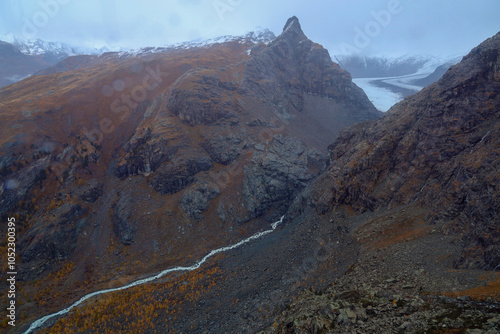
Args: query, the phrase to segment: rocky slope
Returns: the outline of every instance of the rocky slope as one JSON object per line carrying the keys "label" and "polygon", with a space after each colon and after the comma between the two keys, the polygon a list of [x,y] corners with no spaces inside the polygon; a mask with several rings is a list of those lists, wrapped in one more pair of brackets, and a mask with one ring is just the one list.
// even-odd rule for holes
{"label": "rocky slope", "polygon": [[317,207],[347,205],[359,212],[409,204],[419,205],[430,211],[425,220],[432,222],[446,222],[450,229],[463,235],[462,240],[470,249],[483,246],[471,254],[465,251],[458,265],[463,267],[493,270],[500,262],[497,244],[499,235],[492,222],[498,221],[499,200],[496,192],[498,184],[498,118],[499,114],[498,57],[498,35],[472,51],[459,65],[452,67],[438,83],[397,105],[382,119],[374,123],[364,123],[342,133],[330,147],[330,165],[322,179],[330,178],[339,181],[326,190],[327,198],[319,200],[314,196],[312,200]]}
{"label": "rocky slope", "polygon": [[492,334],[497,333],[500,326],[500,303],[491,297],[483,301],[476,300],[467,295],[459,296],[430,295],[426,293],[422,294],[421,286],[415,286],[416,280],[425,276],[425,271],[421,270],[406,276],[401,274],[381,280],[376,275],[366,279],[366,270],[370,271],[377,266],[366,261],[363,266],[356,265],[353,269],[325,290],[307,290],[295,301],[289,304],[281,314],[273,327],[258,333],[260,334],[271,333],[398,333],[485,333]]}
{"label": "rocky slope", "polygon": [[500,127],[500,33],[473,49],[458,65],[451,67],[441,80],[395,106],[381,119],[356,125],[343,131],[330,147],[329,167],[297,197],[291,210],[298,218],[309,219],[315,216],[344,223],[360,247],[360,255],[349,273],[334,283],[324,294],[317,291],[298,298],[276,321],[275,326],[268,329],[266,333],[342,333],[347,331],[355,333],[445,332],[496,333],[500,327],[498,316],[500,246],[500,201],[499,197]]}
{"label": "rocky slope", "polygon": [[352,83],[350,75],[330,60],[328,52],[303,34],[296,17],[288,21],[282,34],[267,44],[256,40],[255,36],[186,49],[177,48],[137,53],[108,53],[98,56],[71,57],[40,75],[34,76],[0,90],[0,105],[2,125],[0,169],[1,173],[1,216],[14,215],[18,221],[21,293],[20,312],[26,315],[26,323],[42,313],[57,309],[92,289],[119,285],[138,277],[173,265],[190,264],[209,250],[236,241],[262,228],[285,211],[291,201],[323,168],[328,145],[344,126],[381,116],[360,89]]}
{"label": "rocky slope", "polygon": [[[284,186],[308,182],[287,210],[284,221],[273,233],[211,260],[198,270],[165,278],[157,282],[119,293],[114,293],[86,305],[57,322],[48,332],[57,333],[63,330],[102,332],[106,330],[153,333],[156,329],[190,333],[254,333],[262,329],[266,333],[422,333],[498,333],[499,272],[496,266],[498,250],[498,153],[499,34],[474,49],[460,64],[451,68],[440,81],[396,106],[381,119],[362,123],[343,131],[329,148],[330,156],[328,166],[309,182],[310,173],[314,174],[313,154],[295,140],[283,141],[285,133],[273,134],[265,147],[258,144],[239,173],[241,189],[252,196],[255,207],[268,208],[274,204],[278,206],[274,212],[263,214],[270,222],[286,203],[274,202],[274,195],[291,196]],[[192,182],[180,204],[191,208],[189,215],[196,219],[205,206],[235,185],[230,182],[212,183]],[[221,220],[237,222],[250,211],[249,202],[227,201],[218,206],[217,214],[223,213]],[[202,166],[207,157],[194,160],[193,153],[182,152],[183,160],[196,162],[185,166]],[[233,164],[245,156],[236,152],[226,155],[212,155]],[[164,151],[161,140],[149,140],[151,148]],[[213,122],[231,122],[236,117],[223,115]],[[125,217],[135,214],[117,206]],[[261,125],[267,119],[261,118],[249,127]],[[249,136],[227,139],[237,143]],[[259,177],[252,176],[260,167],[263,171]],[[120,193],[126,203],[134,201]],[[124,177],[131,182],[139,178],[129,176]],[[193,117],[182,122],[204,119]],[[137,173],[152,173],[146,168]],[[226,165],[214,161],[214,167]],[[141,138],[149,136],[146,129]]]}

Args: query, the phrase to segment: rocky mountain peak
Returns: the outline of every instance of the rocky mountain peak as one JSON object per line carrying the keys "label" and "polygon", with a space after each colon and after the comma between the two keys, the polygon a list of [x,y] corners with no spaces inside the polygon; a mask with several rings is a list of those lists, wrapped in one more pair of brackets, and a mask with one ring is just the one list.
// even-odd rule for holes
{"label": "rocky mountain peak", "polygon": [[296,16],[291,16],[287,21],[283,29],[283,33],[284,32],[293,27],[296,29],[302,30],[301,29],[301,28],[299,20]]}
{"label": "rocky mountain peak", "polygon": [[283,29],[282,35],[286,35],[289,36],[291,35],[297,37],[301,40],[305,39],[307,38],[303,32],[298,18],[296,16],[292,16],[294,17],[289,18],[286,23]]}

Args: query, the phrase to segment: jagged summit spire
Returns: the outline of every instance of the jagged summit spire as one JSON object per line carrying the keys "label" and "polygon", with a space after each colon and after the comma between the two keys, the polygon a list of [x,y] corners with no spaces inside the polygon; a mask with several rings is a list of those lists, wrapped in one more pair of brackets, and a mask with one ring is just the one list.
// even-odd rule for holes
{"label": "jagged summit spire", "polygon": [[283,32],[293,28],[293,29],[297,29],[301,31],[302,31],[299,21],[299,20],[296,16],[292,16],[292,17],[288,19],[283,29]]}
{"label": "jagged summit spire", "polygon": [[301,40],[307,38],[303,32],[300,25],[299,20],[296,16],[292,16],[292,17],[288,19],[283,29],[282,35],[292,36],[297,37]]}

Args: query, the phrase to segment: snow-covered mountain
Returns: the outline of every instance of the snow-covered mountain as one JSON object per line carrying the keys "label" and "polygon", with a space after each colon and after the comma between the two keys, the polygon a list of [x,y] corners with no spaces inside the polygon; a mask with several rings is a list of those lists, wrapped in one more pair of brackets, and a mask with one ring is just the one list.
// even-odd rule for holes
{"label": "snow-covered mountain", "polygon": [[105,47],[98,49],[94,48],[78,47],[71,46],[67,44],[58,42],[49,42],[38,39],[33,41],[18,42],[12,43],[18,47],[19,51],[26,55],[36,56],[37,55],[50,55],[63,58],[75,55],[88,54],[92,55],[101,54],[105,52],[109,51],[109,49]]}
{"label": "snow-covered mountain", "polygon": [[242,36],[223,36],[211,39],[204,40],[200,39],[161,47],[149,47],[132,50],[127,48],[116,47],[112,51],[106,47],[99,48],[93,48],[78,46],[74,46],[58,42],[51,42],[38,39],[31,41],[21,41],[10,35],[0,36],[0,87],[14,83],[50,67],[70,56],[85,55],[101,55],[107,52],[119,52],[119,56],[138,56],[150,53],[166,52],[172,50],[206,47],[219,43],[231,42],[232,41],[244,44],[268,43],[277,37],[269,29],[257,28],[257,29]]}
{"label": "snow-covered mountain", "polygon": [[227,35],[209,39],[199,39],[178,43],[172,45],[160,47],[149,47],[132,50],[128,49],[120,49],[120,56],[140,56],[149,53],[155,53],[164,52],[172,50],[181,50],[185,49],[209,47],[220,43],[235,42],[252,45],[260,43],[264,43],[267,44],[276,38],[275,34],[267,29],[259,28],[242,36]]}
{"label": "snow-covered mountain", "polygon": [[382,56],[372,57],[353,55],[341,56],[343,55],[338,55],[333,58],[344,69],[351,73],[354,78],[367,78],[400,76],[414,73],[427,64],[433,57],[428,56],[417,56],[411,55],[396,57],[388,57]]}
{"label": "snow-covered mountain", "polygon": [[0,41],[13,45],[18,50],[22,53],[29,56],[34,56],[47,55],[58,56],[63,58],[68,56],[86,54],[94,55],[109,51],[108,47],[97,48],[71,45],[67,43],[42,40],[43,39],[29,40],[20,39],[12,34],[4,34],[0,36]]}
{"label": "snow-covered mountain", "polygon": [[256,30],[248,33],[242,36],[238,36],[228,35],[206,40],[201,39],[180,43],[173,46],[176,48],[185,48],[200,47],[209,46],[217,43],[221,43],[235,41],[242,43],[251,43],[256,44],[261,42],[264,43],[268,43],[276,38],[275,34],[271,31],[267,29],[263,28],[257,28]]}
{"label": "snow-covered mountain", "polygon": [[395,57],[391,56],[378,56],[372,57],[353,55],[338,55],[333,58],[344,69],[351,73],[353,78],[368,78],[391,77],[409,75],[417,73],[431,73],[439,66],[449,63],[454,64],[460,61],[463,55],[440,56],[428,55],[407,55]]}
{"label": "snow-covered mountain", "polygon": [[31,41],[20,41],[10,36],[3,36],[7,41],[0,41],[0,87],[17,82],[57,63],[70,56],[85,54],[100,54],[109,50],[105,49],[98,49],[79,47],[73,47],[64,43],[43,41],[39,39]]}

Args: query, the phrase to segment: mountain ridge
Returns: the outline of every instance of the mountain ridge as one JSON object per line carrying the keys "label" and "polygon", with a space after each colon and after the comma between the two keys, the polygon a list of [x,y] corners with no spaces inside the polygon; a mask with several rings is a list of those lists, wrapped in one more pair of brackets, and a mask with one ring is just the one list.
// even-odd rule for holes
{"label": "mountain ridge", "polygon": [[[208,250],[236,242],[262,229],[282,214],[291,200],[323,167],[327,146],[343,127],[356,122],[381,116],[358,87],[352,83],[350,75],[332,62],[325,48],[307,39],[296,19],[291,27],[269,43],[231,41],[202,47],[137,54],[106,53],[100,56],[70,57],[44,73],[0,89],[0,112],[4,128],[1,139],[2,215],[15,210],[23,224],[18,228],[23,281],[31,282],[36,279],[46,289],[38,291],[26,284],[27,295],[40,294],[52,285],[51,276],[64,271],[65,279],[57,289],[60,293],[42,309],[48,312],[90,290],[118,285],[166,267],[189,264]],[[25,305],[23,309],[32,319],[43,312],[39,302]]]}
{"label": "mountain ridge", "polygon": [[[69,65],[0,89],[0,113],[2,128],[0,165],[2,213],[17,212],[20,262],[19,311],[26,315],[16,332],[44,314],[55,312],[95,289],[114,288],[169,268],[192,265],[215,249],[236,243],[280,220],[266,236],[209,260],[198,270],[178,274],[123,292],[114,292],[86,304],[52,324],[48,331],[59,332],[64,330],[153,332],[157,328],[197,333],[252,332],[266,328],[269,333],[371,331],[375,332],[432,330],[498,327],[498,303],[499,221],[500,91],[500,33],[481,44],[435,83],[392,107],[384,116],[376,110],[345,70],[331,60],[327,50],[305,37],[296,16],[286,21],[281,34],[269,43],[218,43],[205,47],[136,55],[108,54],[96,59],[70,59]],[[465,296],[466,291],[474,297],[491,298],[479,303]]]}
{"label": "mountain ridge", "polygon": [[[365,144],[374,146],[373,150],[382,152],[357,161],[361,165],[366,162],[372,164],[386,151],[390,136],[401,137],[399,141],[413,145],[419,150],[413,164],[419,172],[426,170],[426,162],[431,166],[462,154],[471,154],[476,150],[472,147],[477,143],[485,143],[486,134],[497,130],[482,129],[478,126],[488,119],[494,119],[498,102],[495,98],[498,93],[498,74],[495,65],[499,36],[497,34],[472,50],[459,65],[452,66],[444,75],[441,80],[395,106],[388,111],[384,118],[374,124],[359,124],[357,129],[345,130],[330,148],[332,161],[340,161],[345,158],[350,159],[358,154],[350,150],[357,150],[350,144],[353,139],[362,142],[370,137],[369,133],[378,134]],[[397,195],[388,193],[374,202],[366,197],[367,202],[359,205],[372,209],[389,204]],[[413,192],[423,196],[428,189],[419,190],[427,183],[422,181],[412,186]],[[384,127],[396,129],[389,137],[380,130]],[[439,211],[445,205],[433,203],[432,206]],[[422,141],[428,135],[435,143]],[[372,178],[370,187],[377,188],[377,183]],[[431,163],[425,159],[431,159],[434,154],[438,159]],[[450,182],[450,178],[458,177],[451,175],[442,177]],[[467,102],[459,100],[464,95],[468,96]],[[374,190],[361,192],[367,195]],[[459,141],[468,138],[464,144]],[[495,154],[492,146],[492,152],[486,155]],[[462,168],[459,163],[455,168]],[[473,175],[480,171],[475,169]],[[441,173],[448,174],[444,169]],[[428,205],[434,200],[428,200]],[[418,113],[411,112],[418,109]],[[401,156],[408,156],[409,152]],[[400,153],[393,158],[400,157]],[[357,170],[363,174],[362,169]]]}
{"label": "mountain ridge", "polygon": [[[139,327],[134,323],[120,328],[153,330],[159,326],[186,332],[201,333],[208,331],[253,333],[264,328],[263,333],[305,333],[386,332],[457,331],[478,330],[495,332],[498,327],[498,269],[491,266],[498,260],[498,180],[499,132],[498,111],[500,34],[472,51],[461,64],[452,67],[440,81],[395,106],[380,119],[357,124],[342,131],[329,148],[330,156],[328,165],[306,185],[286,211],[284,221],[273,233],[206,265],[199,273],[181,276],[123,294],[112,295],[96,307],[89,306],[57,323],[54,331],[70,328],[99,312],[122,324],[126,317],[112,313],[117,309],[126,308],[136,318],[145,319],[145,325]],[[254,157],[258,165],[270,161],[268,167],[279,162],[273,155],[285,143],[277,137],[273,148],[264,152],[269,158]],[[92,323],[97,331],[114,326],[112,321],[102,320]],[[300,154],[293,143],[283,158]],[[175,308],[169,308],[173,299],[179,301]]]}
{"label": "mountain ridge", "polygon": [[[20,41],[14,38],[8,38],[8,41],[0,41],[0,53],[5,53],[1,60],[6,66],[3,67],[5,73],[0,72],[0,76],[3,76],[0,87],[11,84],[26,78],[32,75],[38,75],[49,74],[51,70],[59,66],[65,70],[73,68],[64,64],[57,64],[61,61],[74,64],[78,58],[87,60],[106,54],[112,54],[116,53],[120,56],[130,56],[135,57],[156,52],[163,52],[175,49],[184,49],[198,47],[208,47],[213,44],[234,41],[238,41],[242,43],[251,43],[268,42],[275,38],[274,34],[267,29],[260,28],[241,36],[226,36],[200,41],[194,41],[179,43],[164,47],[143,47],[138,49],[122,48],[113,51],[107,47],[95,48],[76,46],[72,46],[66,43],[45,41],[40,39],[24,41]],[[66,60],[72,57],[77,57],[75,59]]]}

